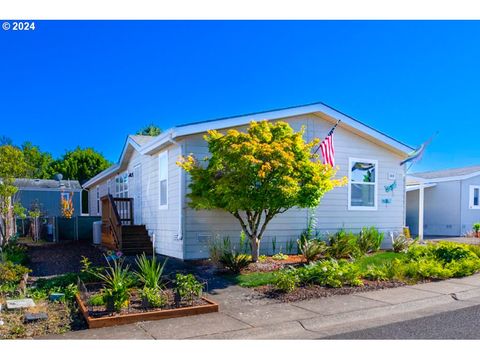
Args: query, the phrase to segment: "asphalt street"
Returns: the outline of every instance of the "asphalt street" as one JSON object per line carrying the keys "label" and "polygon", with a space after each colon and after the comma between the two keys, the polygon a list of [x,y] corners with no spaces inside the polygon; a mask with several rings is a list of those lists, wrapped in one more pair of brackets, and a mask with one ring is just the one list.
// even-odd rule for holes
{"label": "asphalt street", "polygon": [[438,314],[430,316],[407,321],[394,323],[388,325],[326,337],[322,339],[425,339],[480,339],[480,305]]}

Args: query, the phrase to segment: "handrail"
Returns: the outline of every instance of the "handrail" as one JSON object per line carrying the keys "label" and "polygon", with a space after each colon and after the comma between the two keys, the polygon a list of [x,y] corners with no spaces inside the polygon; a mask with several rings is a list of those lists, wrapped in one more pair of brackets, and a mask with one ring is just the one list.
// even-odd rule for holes
{"label": "handrail", "polygon": [[110,234],[113,238],[116,247],[121,250],[122,248],[122,225],[133,225],[133,198],[124,198],[114,197],[110,194],[101,197],[102,205],[102,222],[110,228]]}

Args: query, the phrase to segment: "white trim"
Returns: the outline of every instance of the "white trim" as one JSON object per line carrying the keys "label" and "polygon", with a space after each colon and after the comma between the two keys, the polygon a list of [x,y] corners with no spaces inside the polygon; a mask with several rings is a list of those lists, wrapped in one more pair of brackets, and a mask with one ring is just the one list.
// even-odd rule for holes
{"label": "white trim", "polygon": [[100,215],[101,213],[100,194],[100,189],[98,184],[96,187],[96,194],[95,192],[96,200],[96,211],[97,215]]}
{"label": "white trim", "polygon": [[422,184],[424,183],[417,185],[407,185],[405,191],[406,189],[406,192],[414,191],[419,190],[422,185],[425,189],[427,188],[434,187],[438,184],[434,183]]}
{"label": "white trim", "polygon": [[434,182],[444,182],[461,180],[465,180],[478,176],[480,176],[480,171],[479,171],[468,174],[464,175],[463,175],[435,178],[424,178],[407,175],[407,181],[414,181],[427,183]]}
{"label": "white trim", "polygon": [[[168,169],[169,165],[168,156],[168,150],[166,150],[158,154],[158,191],[159,195],[158,198],[159,210],[167,210],[169,202],[168,199],[169,180],[168,178],[169,173]],[[166,192],[165,196],[166,204],[161,204],[161,182],[165,180],[166,182]],[[166,171],[165,178],[161,178],[160,176],[162,171],[161,166],[161,162],[163,158],[165,161],[166,167]]]}
{"label": "white trim", "polygon": [[77,193],[82,191],[84,189],[71,189],[64,187],[66,188],[45,188],[25,187],[17,187],[18,189],[18,191],[46,191],[65,192],[73,192]]}
{"label": "white trim", "polygon": [[[469,188],[469,209],[474,210],[480,210],[480,185],[470,185]],[[478,202],[479,201],[478,205],[474,205],[474,192],[476,188],[478,191],[479,198]]]}
{"label": "white trim", "polygon": [[[348,161],[349,165],[348,172],[348,194],[347,198],[348,202],[348,211],[376,211],[378,208],[378,189],[379,177],[378,164],[378,160],[369,159],[361,158],[355,158],[349,157]],[[351,206],[351,189],[352,181],[351,183],[352,175],[352,163],[359,162],[371,163],[375,165],[375,182],[373,183],[374,189],[374,206]],[[364,184],[363,182],[359,184]]]}

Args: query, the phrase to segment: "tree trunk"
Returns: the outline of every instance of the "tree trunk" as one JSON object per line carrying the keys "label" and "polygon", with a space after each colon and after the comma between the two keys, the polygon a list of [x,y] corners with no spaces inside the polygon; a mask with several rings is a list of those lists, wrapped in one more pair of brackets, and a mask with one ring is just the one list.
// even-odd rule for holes
{"label": "tree trunk", "polygon": [[260,239],[257,237],[259,236],[253,235],[255,236],[251,236],[250,239],[252,247],[252,260],[253,262],[257,262],[260,254],[259,255],[260,245]]}

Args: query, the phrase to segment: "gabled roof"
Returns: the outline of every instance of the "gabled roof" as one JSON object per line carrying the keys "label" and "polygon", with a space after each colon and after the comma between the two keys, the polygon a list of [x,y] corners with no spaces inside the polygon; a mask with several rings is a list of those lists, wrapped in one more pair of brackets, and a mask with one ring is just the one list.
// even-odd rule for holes
{"label": "gabled roof", "polygon": [[453,168],[434,171],[414,173],[408,175],[408,179],[411,183],[418,182],[433,182],[446,181],[463,180],[480,175],[480,165],[471,166],[458,168]]}
{"label": "gabled roof", "polygon": [[333,124],[338,120],[341,120],[339,127],[353,131],[377,142],[399,154],[405,155],[411,152],[413,148],[367,125],[321,102],[317,102],[309,104],[240,115],[222,118],[189,123],[174,127],[166,131],[155,137],[147,137],[135,135],[128,136],[123,150],[118,163],[107,169],[85,183],[83,187],[87,188],[95,184],[103,178],[112,174],[121,169],[124,162],[128,156],[131,147],[143,154],[151,155],[158,151],[169,143],[175,143],[175,139],[186,136],[205,132],[212,129],[223,129],[245,125],[249,123],[253,120],[274,120],[281,119],[308,114],[314,114],[326,116]]}
{"label": "gabled roof", "polygon": [[20,178],[14,180],[14,185],[21,190],[26,189],[32,190],[37,189],[48,190],[69,191],[81,190],[82,188],[80,184],[77,180],[63,180],[59,181],[55,180],[37,179],[32,179]]}

